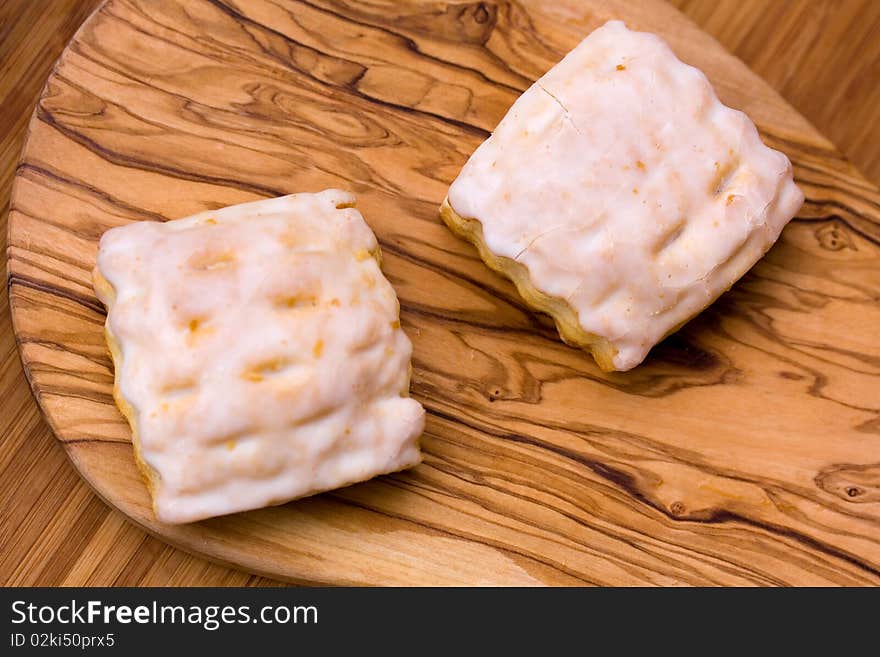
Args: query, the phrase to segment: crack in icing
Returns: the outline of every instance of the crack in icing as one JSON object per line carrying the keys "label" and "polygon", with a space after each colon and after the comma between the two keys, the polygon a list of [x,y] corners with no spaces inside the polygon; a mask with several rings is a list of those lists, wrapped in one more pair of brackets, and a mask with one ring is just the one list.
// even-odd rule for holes
{"label": "crack in icing", "polygon": [[763,144],[753,123],[741,112],[721,104],[704,73],[680,61],[657,35],[630,31],[619,21],[612,21],[593,32],[518,98],[491,136],[478,147],[450,188],[447,201],[459,216],[479,220],[486,252],[515,260],[526,268],[531,286],[541,294],[566,304],[577,318],[578,343],[590,344],[596,335],[614,346],[613,368],[628,370],[643,360],[651,347],[722,294],[766,252],[804,201],[787,157]]}

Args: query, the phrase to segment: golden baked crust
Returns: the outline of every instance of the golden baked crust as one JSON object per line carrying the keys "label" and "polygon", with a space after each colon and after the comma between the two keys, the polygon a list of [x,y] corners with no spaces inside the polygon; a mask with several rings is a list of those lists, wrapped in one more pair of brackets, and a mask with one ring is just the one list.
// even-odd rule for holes
{"label": "golden baked crust", "polygon": [[[521,263],[506,257],[494,255],[486,246],[480,222],[473,218],[464,218],[457,214],[445,199],[440,209],[440,215],[445,224],[458,236],[474,245],[477,249],[484,263],[493,270],[503,275],[513,282],[522,298],[530,308],[549,315],[554,321],[561,339],[566,344],[589,352],[602,370],[607,372],[618,371],[612,361],[618,350],[606,339],[583,330],[577,318],[575,310],[563,299],[548,295],[536,289],[531,280],[527,267]],[[671,328],[663,335],[662,340],[676,332],[693,317],[689,316]],[[707,301],[703,309],[711,304],[714,298]],[[740,271],[737,278],[744,273]]]}
{"label": "golden baked crust", "polygon": [[483,261],[493,270],[505,276],[513,282],[522,298],[531,308],[549,315],[554,321],[561,338],[566,344],[589,351],[603,371],[615,371],[613,360],[617,350],[604,338],[584,331],[581,327],[574,309],[563,299],[550,296],[536,289],[532,282],[526,266],[512,259],[491,253],[484,241],[481,223],[476,219],[462,217],[452,209],[446,198],[440,209],[440,215],[444,222],[455,234],[473,244],[477,249]]}
{"label": "golden baked crust", "polygon": [[[154,513],[156,513],[155,491],[158,485],[159,474],[148,465],[142,456],[141,447],[137,430],[136,411],[126,400],[122,394],[120,384],[120,373],[122,369],[122,353],[118,343],[110,327],[109,318],[105,321],[104,334],[114,367],[114,378],[113,397],[116,405],[129,424],[132,432],[132,442],[135,461],[149,491],[153,506]],[[101,273],[96,266],[92,272],[94,288],[100,297],[108,301],[107,305],[108,311],[115,300],[115,291],[112,285]]]}

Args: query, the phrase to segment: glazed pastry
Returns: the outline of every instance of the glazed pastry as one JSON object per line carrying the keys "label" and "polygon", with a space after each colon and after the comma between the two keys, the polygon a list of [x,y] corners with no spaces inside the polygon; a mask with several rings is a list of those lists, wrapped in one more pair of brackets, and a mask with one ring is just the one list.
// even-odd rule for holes
{"label": "glazed pastry", "polygon": [[552,315],[563,341],[587,349],[604,370],[627,370],[639,364],[653,346],[726,292],[770,247],[803,203],[803,195],[793,181],[791,164],[785,155],[764,145],[749,117],[720,103],[704,73],[678,60],[664,41],[655,35],[631,31],[614,20],[593,32],[516,101],[491,136],[476,150],[450,188],[440,214],[451,230],[475,244],[487,265],[512,279],[528,305]]}
{"label": "glazed pastry", "polygon": [[380,251],[375,237],[355,207],[355,196],[336,189],[314,194],[299,194],[234,206],[165,223],[139,222],[110,230],[102,237],[93,278],[98,296],[108,309],[106,334],[115,366],[115,400],[132,427],[135,457],[152,493],[155,514],[161,522],[180,523],[276,504],[413,466],[421,460],[418,443],[425,419],[421,405],[409,397],[411,343],[400,327],[397,296],[380,270]]}

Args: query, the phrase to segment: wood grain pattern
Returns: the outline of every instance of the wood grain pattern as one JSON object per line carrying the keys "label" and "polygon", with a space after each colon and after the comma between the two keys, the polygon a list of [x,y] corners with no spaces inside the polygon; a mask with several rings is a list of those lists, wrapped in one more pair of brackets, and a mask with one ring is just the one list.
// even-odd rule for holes
{"label": "wood grain pattern", "polygon": [[729,51],[744,61],[837,145],[868,179],[876,185],[880,184],[880,149],[878,143],[880,124],[880,2],[873,0],[671,0],[671,2],[713,36]]}
{"label": "wood grain pattern", "polygon": [[[9,271],[13,316],[31,381],[54,428],[74,462],[101,492],[146,527],[189,549],[293,581],[405,583],[753,583],[860,584],[880,582],[880,446],[878,442],[878,193],[828,143],[761,81],[668,7],[651,3],[590,3],[580,6],[414,4],[390,23],[379,6],[305,3],[295,5],[216,2],[178,4],[110,1],[75,38],[41,99],[14,190],[9,237]],[[133,219],[163,219],[260,196],[334,185],[351,187],[383,244],[388,274],[402,298],[404,326],[415,343],[414,394],[430,409],[424,467],[300,503],[169,531],[151,524],[123,422],[109,400],[111,373],[99,331],[103,317],[87,278],[99,234],[109,226]],[[558,344],[549,323],[525,311],[510,285],[491,273],[440,224],[435,211],[451,178],[521,90],[594,26],[613,15],[664,34],[682,57],[706,70],[724,100],[751,113],[769,142],[791,155],[809,203],[768,257],[727,296],[655,351],[646,365],[628,374],[601,374],[585,355]],[[89,538],[102,546],[123,524],[93,528]],[[84,495],[71,501],[69,514],[94,501]]]}

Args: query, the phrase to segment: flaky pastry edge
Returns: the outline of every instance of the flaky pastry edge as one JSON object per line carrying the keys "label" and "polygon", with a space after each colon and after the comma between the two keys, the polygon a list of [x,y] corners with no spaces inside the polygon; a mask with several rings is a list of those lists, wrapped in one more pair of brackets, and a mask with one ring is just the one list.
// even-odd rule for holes
{"label": "flaky pastry edge", "polygon": [[530,308],[549,315],[553,320],[562,341],[568,345],[588,351],[602,370],[608,372],[616,370],[613,361],[618,349],[606,338],[586,331],[581,327],[577,313],[571,305],[563,299],[549,295],[539,290],[533,285],[528,268],[524,264],[504,256],[499,256],[491,252],[485,242],[482,225],[478,219],[461,217],[450,205],[447,196],[440,208],[440,217],[453,233],[474,245],[484,263],[513,282],[519,294]]}

